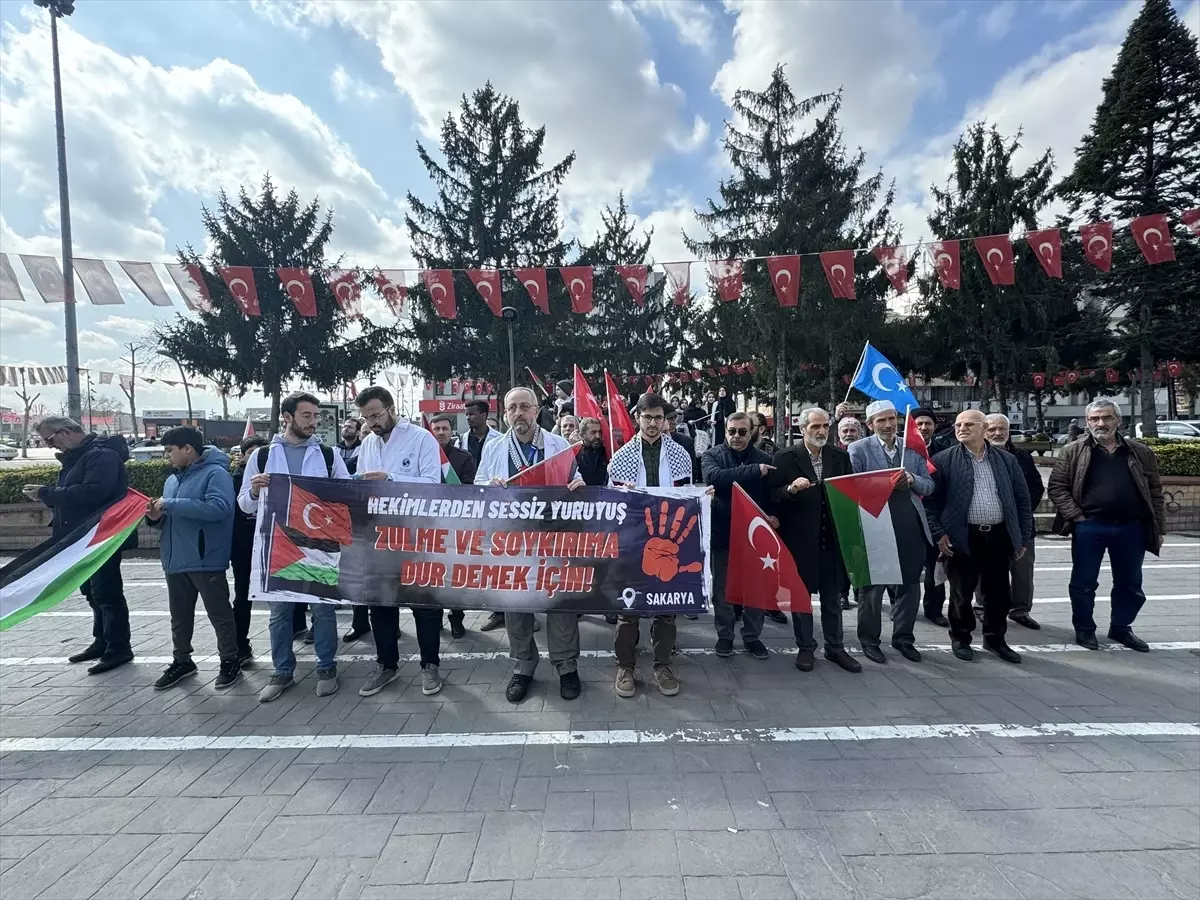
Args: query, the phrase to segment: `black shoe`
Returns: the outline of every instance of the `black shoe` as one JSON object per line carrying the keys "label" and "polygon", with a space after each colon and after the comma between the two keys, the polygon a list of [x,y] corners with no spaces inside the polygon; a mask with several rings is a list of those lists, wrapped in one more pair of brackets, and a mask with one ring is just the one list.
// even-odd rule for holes
{"label": "black shoe", "polygon": [[456,620],[450,623],[451,636],[456,639],[465,637],[466,631],[464,623]]}
{"label": "black shoe", "polygon": [[814,668],[814,654],[812,650],[806,650],[802,649],[798,651],[795,662],[796,668],[803,672],[811,672]]}
{"label": "black shoe", "polygon": [[560,675],[560,696],[566,700],[573,700],[579,697],[581,690],[581,681],[577,672],[571,672]]}
{"label": "black shoe", "polygon": [[745,641],[745,649],[757,659],[761,660],[765,660],[769,658],[769,652],[766,646],[759,640]]}
{"label": "black shoe", "polygon": [[787,615],[778,610],[769,610],[765,612],[765,617],[778,624],[785,625],[789,622]]}
{"label": "black shoe", "polygon": [[482,632],[487,632],[504,626],[504,612],[492,612],[489,617],[478,629]]}
{"label": "black shoe", "polygon": [[120,654],[116,654],[109,656],[102,656],[96,664],[90,667],[87,671],[87,675],[98,675],[112,670],[133,661],[135,655],[130,651]]}
{"label": "black shoe", "polygon": [[245,647],[239,648],[237,660],[239,665],[244,668],[249,666],[253,666],[254,662],[254,654],[251,646],[248,643]]}
{"label": "black shoe", "polygon": [[698,620],[699,616],[692,614],[684,614],[683,618],[690,620]]}
{"label": "black shoe", "polygon": [[716,642],[714,650],[717,657],[727,658],[732,656],[734,652],[734,644],[732,640],[727,638],[719,638]]}
{"label": "black shoe", "polygon": [[294,629],[293,637],[293,641],[303,639],[308,634],[309,630],[305,625]]}
{"label": "black shoe", "polygon": [[982,622],[984,617],[984,611],[982,607],[977,606],[973,606],[972,611],[975,617],[978,621]]}
{"label": "black shoe", "polygon": [[165,690],[175,685],[183,679],[196,674],[197,668],[193,662],[189,661],[186,663],[172,662],[163,673],[155,682],[153,686],[155,690]]}
{"label": "black shoe", "polygon": [[921,655],[914,645],[905,643],[906,644],[892,644],[893,648],[897,650],[905,659],[911,662],[920,662],[922,658]]}
{"label": "black shoe", "polygon": [[361,629],[353,627],[343,636],[343,643],[351,643],[356,641],[370,633],[370,628]]}
{"label": "black shoe", "polygon": [[105,644],[94,641],[91,645],[78,653],[68,656],[68,663],[80,663],[99,659],[103,658],[105,650]]}
{"label": "black shoe", "polygon": [[831,661],[845,670],[852,673],[862,673],[862,667],[860,663],[851,656],[848,652],[843,649],[831,651],[827,650],[824,654],[826,660]]}
{"label": "black shoe", "polygon": [[315,637],[312,628],[309,628],[305,630],[303,637],[303,642],[306,644],[313,644],[315,641]]}
{"label": "black shoe", "polygon": [[235,659],[223,661],[220,666],[219,673],[214,683],[214,688],[218,690],[224,690],[230,688],[242,678],[240,663]]}
{"label": "black shoe", "polygon": [[887,659],[879,646],[864,646],[862,648],[864,656],[869,660],[878,664],[885,664]]}
{"label": "black shoe", "polygon": [[1085,648],[1091,650],[1099,650],[1099,645],[1094,630],[1089,631],[1076,631],[1076,643]]}
{"label": "black shoe", "polygon": [[840,608],[843,610],[850,610],[852,607],[851,602],[848,597],[842,597],[840,600]]}
{"label": "black shoe", "polygon": [[955,640],[952,643],[952,651],[955,657],[963,661],[969,661],[973,660],[973,650],[970,644]]}
{"label": "black shoe", "polygon": [[614,614],[606,614],[604,617],[606,623],[610,625],[617,625],[619,620],[618,615]]}
{"label": "black shoe", "polygon": [[1026,628],[1033,630],[1040,630],[1041,627],[1039,623],[1027,614],[1019,614],[1014,616],[1010,616],[1010,620]]}
{"label": "black shoe", "polygon": [[938,613],[926,613],[925,618],[935,625],[942,628],[949,628],[949,623],[945,615]]}
{"label": "black shoe", "polygon": [[1125,629],[1119,630],[1110,628],[1108,632],[1108,638],[1129,648],[1138,652],[1149,652],[1150,649],[1148,644],[1136,636],[1131,629]]}
{"label": "black shoe", "polygon": [[505,694],[508,701],[514,703],[519,703],[526,697],[531,683],[533,679],[532,676],[520,675],[513,675],[508,685],[507,685]]}
{"label": "black shoe", "polygon": [[983,648],[993,653],[1005,662],[1016,664],[1021,663],[1021,656],[1016,651],[1012,650],[1002,638],[991,638],[985,637],[983,640]]}

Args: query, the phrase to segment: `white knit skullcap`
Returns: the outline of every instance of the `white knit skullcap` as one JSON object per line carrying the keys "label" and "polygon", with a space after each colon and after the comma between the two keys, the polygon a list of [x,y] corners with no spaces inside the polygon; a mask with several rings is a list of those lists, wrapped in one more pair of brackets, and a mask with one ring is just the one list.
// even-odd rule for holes
{"label": "white knit skullcap", "polygon": [[868,422],[875,416],[888,411],[896,412],[896,408],[892,402],[888,400],[875,400],[866,407],[865,415]]}

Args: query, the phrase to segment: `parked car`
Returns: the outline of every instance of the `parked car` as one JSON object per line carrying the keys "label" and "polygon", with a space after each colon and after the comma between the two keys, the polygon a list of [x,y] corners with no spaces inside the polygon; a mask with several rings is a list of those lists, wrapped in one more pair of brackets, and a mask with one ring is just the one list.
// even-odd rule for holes
{"label": "parked car", "polygon": [[0,441],[0,460],[7,461],[15,459],[18,455],[18,448],[8,442]]}
{"label": "parked car", "polygon": [[[1159,438],[1168,441],[1200,441],[1200,420],[1157,420],[1156,425]],[[1142,424],[1138,423],[1135,428],[1135,435],[1140,439],[1143,435],[1143,429]]]}
{"label": "parked car", "polygon": [[142,461],[164,458],[165,454],[165,450],[161,443],[154,439],[148,439],[136,443],[130,450],[130,455],[132,459]]}

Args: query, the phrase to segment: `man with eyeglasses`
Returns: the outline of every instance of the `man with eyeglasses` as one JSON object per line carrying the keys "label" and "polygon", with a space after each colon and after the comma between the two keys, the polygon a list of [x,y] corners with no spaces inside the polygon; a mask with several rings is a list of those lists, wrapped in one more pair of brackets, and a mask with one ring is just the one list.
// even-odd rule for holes
{"label": "man with eyeglasses", "polygon": [[[507,436],[486,446],[475,479],[475,484],[502,486],[513,476],[570,447],[565,439],[538,426],[539,406],[533,391],[525,387],[514,387],[504,397],[505,416],[510,428]],[[574,612],[546,612],[546,626],[549,657],[560,677],[560,697],[574,701],[581,693],[581,681],[576,667],[580,648],[578,617]],[[534,614],[508,611],[503,616],[515,669],[505,692],[508,702],[519,703],[527,696],[540,656],[535,637],[536,621]],[[577,476],[568,487],[573,490],[585,483]]]}

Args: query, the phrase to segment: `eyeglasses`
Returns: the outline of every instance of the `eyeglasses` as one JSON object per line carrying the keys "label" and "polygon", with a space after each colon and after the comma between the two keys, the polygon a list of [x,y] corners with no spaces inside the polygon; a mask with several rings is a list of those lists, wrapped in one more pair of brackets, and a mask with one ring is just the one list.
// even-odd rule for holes
{"label": "eyeglasses", "polygon": [[726,433],[729,436],[746,437],[749,433],[749,429],[743,428],[727,428]]}
{"label": "eyeglasses", "polygon": [[661,415],[649,415],[642,414],[639,417],[642,422],[649,424],[660,424],[665,420],[665,416]]}
{"label": "eyeglasses", "polygon": [[521,403],[519,404],[511,404],[506,407],[506,412],[510,413],[521,412],[528,412],[533,410],[536,408],[533,404],[527,403]]}
{"label": "eyeglasses", "polygon": [[364,417],[366,421],[370,423],[382,421],[384,417],[390,414],[393,408],[389,407],[377,413],[365,415]]}

